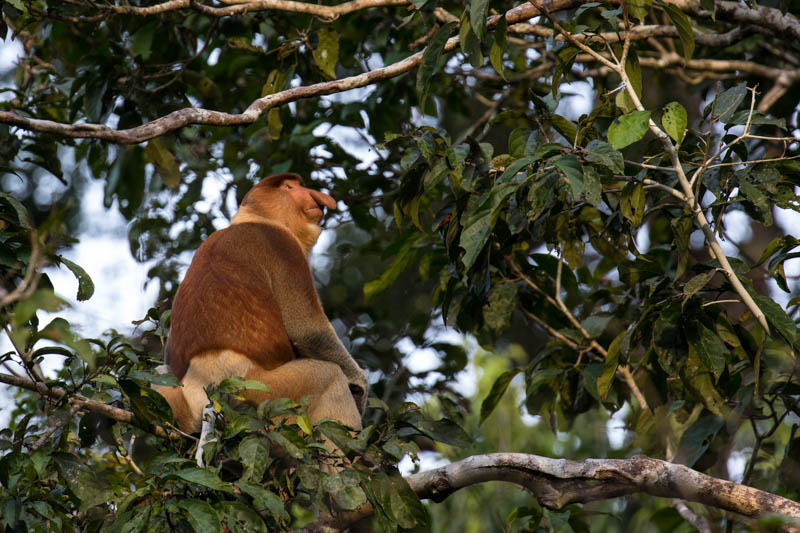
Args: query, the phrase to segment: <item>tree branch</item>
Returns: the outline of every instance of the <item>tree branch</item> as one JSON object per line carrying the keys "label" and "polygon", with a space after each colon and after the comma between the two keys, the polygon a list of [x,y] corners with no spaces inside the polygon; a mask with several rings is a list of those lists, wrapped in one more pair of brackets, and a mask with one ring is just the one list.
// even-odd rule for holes
{"label": "tree branch", "polygon": [[[770,29],[777,33],[776,37],[782,37],[789,38],[788,43],[796,47],[797,39],[800,39],[800,20],[789,12],[783,13],[778,9],[764,6],[752,7],[742,3],[731,1],[717,1],[715,3],[715,11],[714,16],[716,20],[732,21],[741,24],[753,24]],[[712,13],[703,9],[700,0],[667,0],[667,3],[674,5],[686,13],[707,18],[712,18]]]}
{"label": "tree branch", "polygon": [[[702,208],[695,196],[689,180],[683,170],[677,148],[671,141],[669,137],[651,118],[648,122],[649,129],[661,142],[676,172],[680,186],[686,199],[686,204],[692,211],[699,226],[705,237],[709,251],[714,258],[720,263],[721,267],[733,288],[756,319],[769,335],[770,330],[765,316],[741,282],[730,264],[713,232]],[[542,13],[550,20],[554,27],[572,44],[617,73],[620,77],[624,88],[630,97],[636,110],[643,111],[644,107],[629,80],[625,68],[625,52],[621,60],[604,57],[584,44],[577,41],[552,18],[547,11],[543,9]],[[627,32],[625,43],[625,50],[630,43],[631,33]],[[535,5],[539,4],[536,0],[528,0]]]}
{"label": "tree branch", "polygon": [[156,425],[151,425],[143,423],[136,418],[132,412],[119,408],[69,392],[57,387],[49,387],[43,383],[37,383],[24,377],[0,373],[0,383],[3,383],[35,392],[46,398],[51,398],[59,400],[67,400],[73,407],[77,407],[101,414],[115,420],[129,424],[162,438],[176,440],[188,436],[171,429]]}
{"label": "tree branch", "polygon": [[[337,80],[293,88],[257,99],[242,113],[236,114],[198,108],[184,108],[136,127],[122,130],[118,130],[102,124],[66,124],[53,121],[24,117],[14,112],[0,111],[0,123],[16,126],[25,130],[74,138],[92,138],[120,144],[132,144],[146,141],[190,125],[233,126],[253,124],[265,111],[301,99],[341,92],[366,86],[404,74],[417,66],[422,58],[424,50],[391,65],[353,76]],[[495,15],[487,19],[487,28],[492,29],[504,15],[508,24],[526,20],[538,14],[537,9],[527,3],[509,10],[503,15]],[[554,0],[546,5],[553,11],[568,9],[581,4],[581,0]],[[459,45],[459,39],[455,37],[447,41],[444,51],[451,51]]]}
{"label": "tree branch", "polygon": [[[800,503],[757,489],[706,475],[685,466],[639,455],[626,459],[588,459],[581,461],[556,459],[521,453],[494,453],[473,456],[439,468],[407,476],[406,480],[419,497],[441,502],[457,490],[476,484],[491,481],[502,481],[514,483],[529,490],[540,504],[548,508],[559,509],[570,504],[604,500],[639,493],[694,502],[753,518],[771,514],[779,514],[790,518],[794,522],[786,527],[786,531],[800,531]],[[373,512],[370,504],[338,517],[324,516],[297,532],[317,532],[344,528]]]}

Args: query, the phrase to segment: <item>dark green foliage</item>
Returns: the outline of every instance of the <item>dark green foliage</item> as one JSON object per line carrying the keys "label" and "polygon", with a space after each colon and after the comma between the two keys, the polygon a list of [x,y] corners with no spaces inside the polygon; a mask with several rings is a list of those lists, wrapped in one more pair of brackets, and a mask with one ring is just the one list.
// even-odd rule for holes
{"label": "dark green foliage", "polygon": [[[418,70],[340,96],[307,98],[273,109],[248,126],[189,126],[132,146],[28,132],[0,124],[0,262],[3,325],[10,343],[0,363],[22,362],[20,373],[36,378],[38,365],[57,356],[64,366],[46,384],[67,394],[48,397],[19,389],[9,427],[0,430],[0,531],[275,531],[302,526],[330,504],[347,511],[372,503],[376,530],[687,531],[690,526],[665,502],[635,498],[548,511],[523,492],[501,493],[488,505],[482,491],[468,504],[455,503],[445,526],[435,506],[425,507],[398,472],[398,461],[434,444],[450,458],[507,449],[576,458],[645,454],[673,459],[715,476],[729,476],[729,458],[744,459],[743,483],[798,498],[798,284],[791,271],[800,254],[797,232],[779,226],[775,208],[799,211],[796,145],[778,139],[795,120],[759,111],[752,90],[769,91],[763,77],[749,79],[738,69],[723,84],[700,79],[690,98],[652,64],[668,50],[680,50],[682,61],[766,58],[765,67],[794,70],[793,53],[769,26],[754,32],[716,16],[714,3],[703,0],[700,20],[672,4],[639,0],[618,4],[586,3],[555,17],[574,36],[624,34],[626,18],[670,23],[670,45],[654,48],[650,39],[623,43],[582,40],[610,61],[628,55],[620,74],[594,70],[588,54],[567,40],[539,35],[555,26],[544,16],[528,34],[498,15],[516,6],[509,2],[431,2],[365,9],[331,19],[276,10],[214,16],[196,6],[148,15],[110,12],[103,3],[13,0],[1,4],[0,37],[8,30],[26,46],[18,67],[4,76],[0,110],[62,123],[91,122],[129,129],[190,106],[240,114],[261,96],[376,70],[422,51]],[[331,243],[319,261],[320,296],[353,356],[371,372],[372,396],[363,431],[353,434],[331,420],[312,427],[302,407],[280,399],[256,408],[234,402],[242,389],[261,386],[233,378],[212,392],[218,420],[201,469],[193,459],[193,439],[154,436],[173,418],[152,384],[175,385],[175,377],[156,373],[169,324],[169,305],[189,253],[220,225],[259,177],[294,171],[348,206],[328,216]],[[159,302],[127,337],[116,332],[87,339],[60,315],[66,302],[54,292],[43,266],[65,267],[78,279],[77,300],[90,299],[96,286],[83,267],[61,256],[79,234],[79,223],[100,227],[102,220],[81,220],[82,191],[92,179],[102,183],[104,205],[126,217],[132,255],[151,264],[150,276],[160,289]],[[756,234],[727,272],[707,249],[675,160],[718,239],[730,239],[730,225],[746,220]],[[120,422],[66,399],[78,395],[134,414],[131,422]],[[588,76],[595,93],[583,115],[576,113],[569,83]],[[730,282],[737,275],[767,318],[769,334],[755,321]],[[456,381],[466,368],[486,373],[477,398],[466,398]],[[790,113],[798,98],[792,85],[772,109]],[[443,322],[471,340],[463,343],[439,338]],[[409,346],[431,362],[422,369],[403,358]],[[720,530],[726,518],[712,510],[695,510]],[[737,35],[733,43],[711,46],[714,33]],[[521,404],[540,420],[532,427],[520,419]],[[322,441],[335,442],[344,456],[332,456]],[[154,6],[157,2],[130,1],[119,6]],[[460,44],[454,52],[443,51],[451,37]],[[319,470],[321,460],[342,468]]]}

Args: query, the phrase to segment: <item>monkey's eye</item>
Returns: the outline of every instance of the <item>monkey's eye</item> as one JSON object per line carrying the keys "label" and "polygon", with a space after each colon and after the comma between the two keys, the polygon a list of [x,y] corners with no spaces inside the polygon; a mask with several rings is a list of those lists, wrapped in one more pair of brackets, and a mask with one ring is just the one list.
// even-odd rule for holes
{"label": "monkey's eye", "polygon": [[288,190],[294,189],[291,183],[287,182],[284,184],[284,188]]}

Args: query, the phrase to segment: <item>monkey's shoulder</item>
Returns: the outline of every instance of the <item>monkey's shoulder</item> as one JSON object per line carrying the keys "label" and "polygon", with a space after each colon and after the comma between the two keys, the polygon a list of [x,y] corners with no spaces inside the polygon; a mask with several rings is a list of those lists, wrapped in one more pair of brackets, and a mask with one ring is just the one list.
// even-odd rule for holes
{"label": "monkey's shoulder", "polygon": [[201,249],[206,248],[208,252],[233,257],[245,254],[251,256],[277,256],[306,262],[305,256],[298,240],[288,229],[277,223],[244,222],[231,225],[226,228],[215,232],[201,245]]}

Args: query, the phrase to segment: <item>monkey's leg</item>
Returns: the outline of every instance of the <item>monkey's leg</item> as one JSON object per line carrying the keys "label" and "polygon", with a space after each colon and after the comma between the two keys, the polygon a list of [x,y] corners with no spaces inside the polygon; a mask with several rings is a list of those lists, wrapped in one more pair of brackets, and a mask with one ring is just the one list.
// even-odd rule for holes
{"label": "monkey's leg", "polygon": [[295,401],[305,396],[310,396],[309,417],[313,423],[325,418],[334,419],[356,429],[362,429],[361,417],[350,389],[348,381],[339,365],[326,361],[310,359],[296,359],[270,371],[259,367],[252,367],[243,378],[262,382],[270,388],[270,394],[250,390],[244,391],[247,401],[256,405],[267,399],[287,397]]}
{"label": "monkey's leg", "polygon": [[193,433],[199,430],[199,420],[196,420],[187,402],[183,392],[183,388],[179,386],[175,387],[153,386],[154,389],[166,399],[172,410],[176,421],[181,430],[188,433]]}

